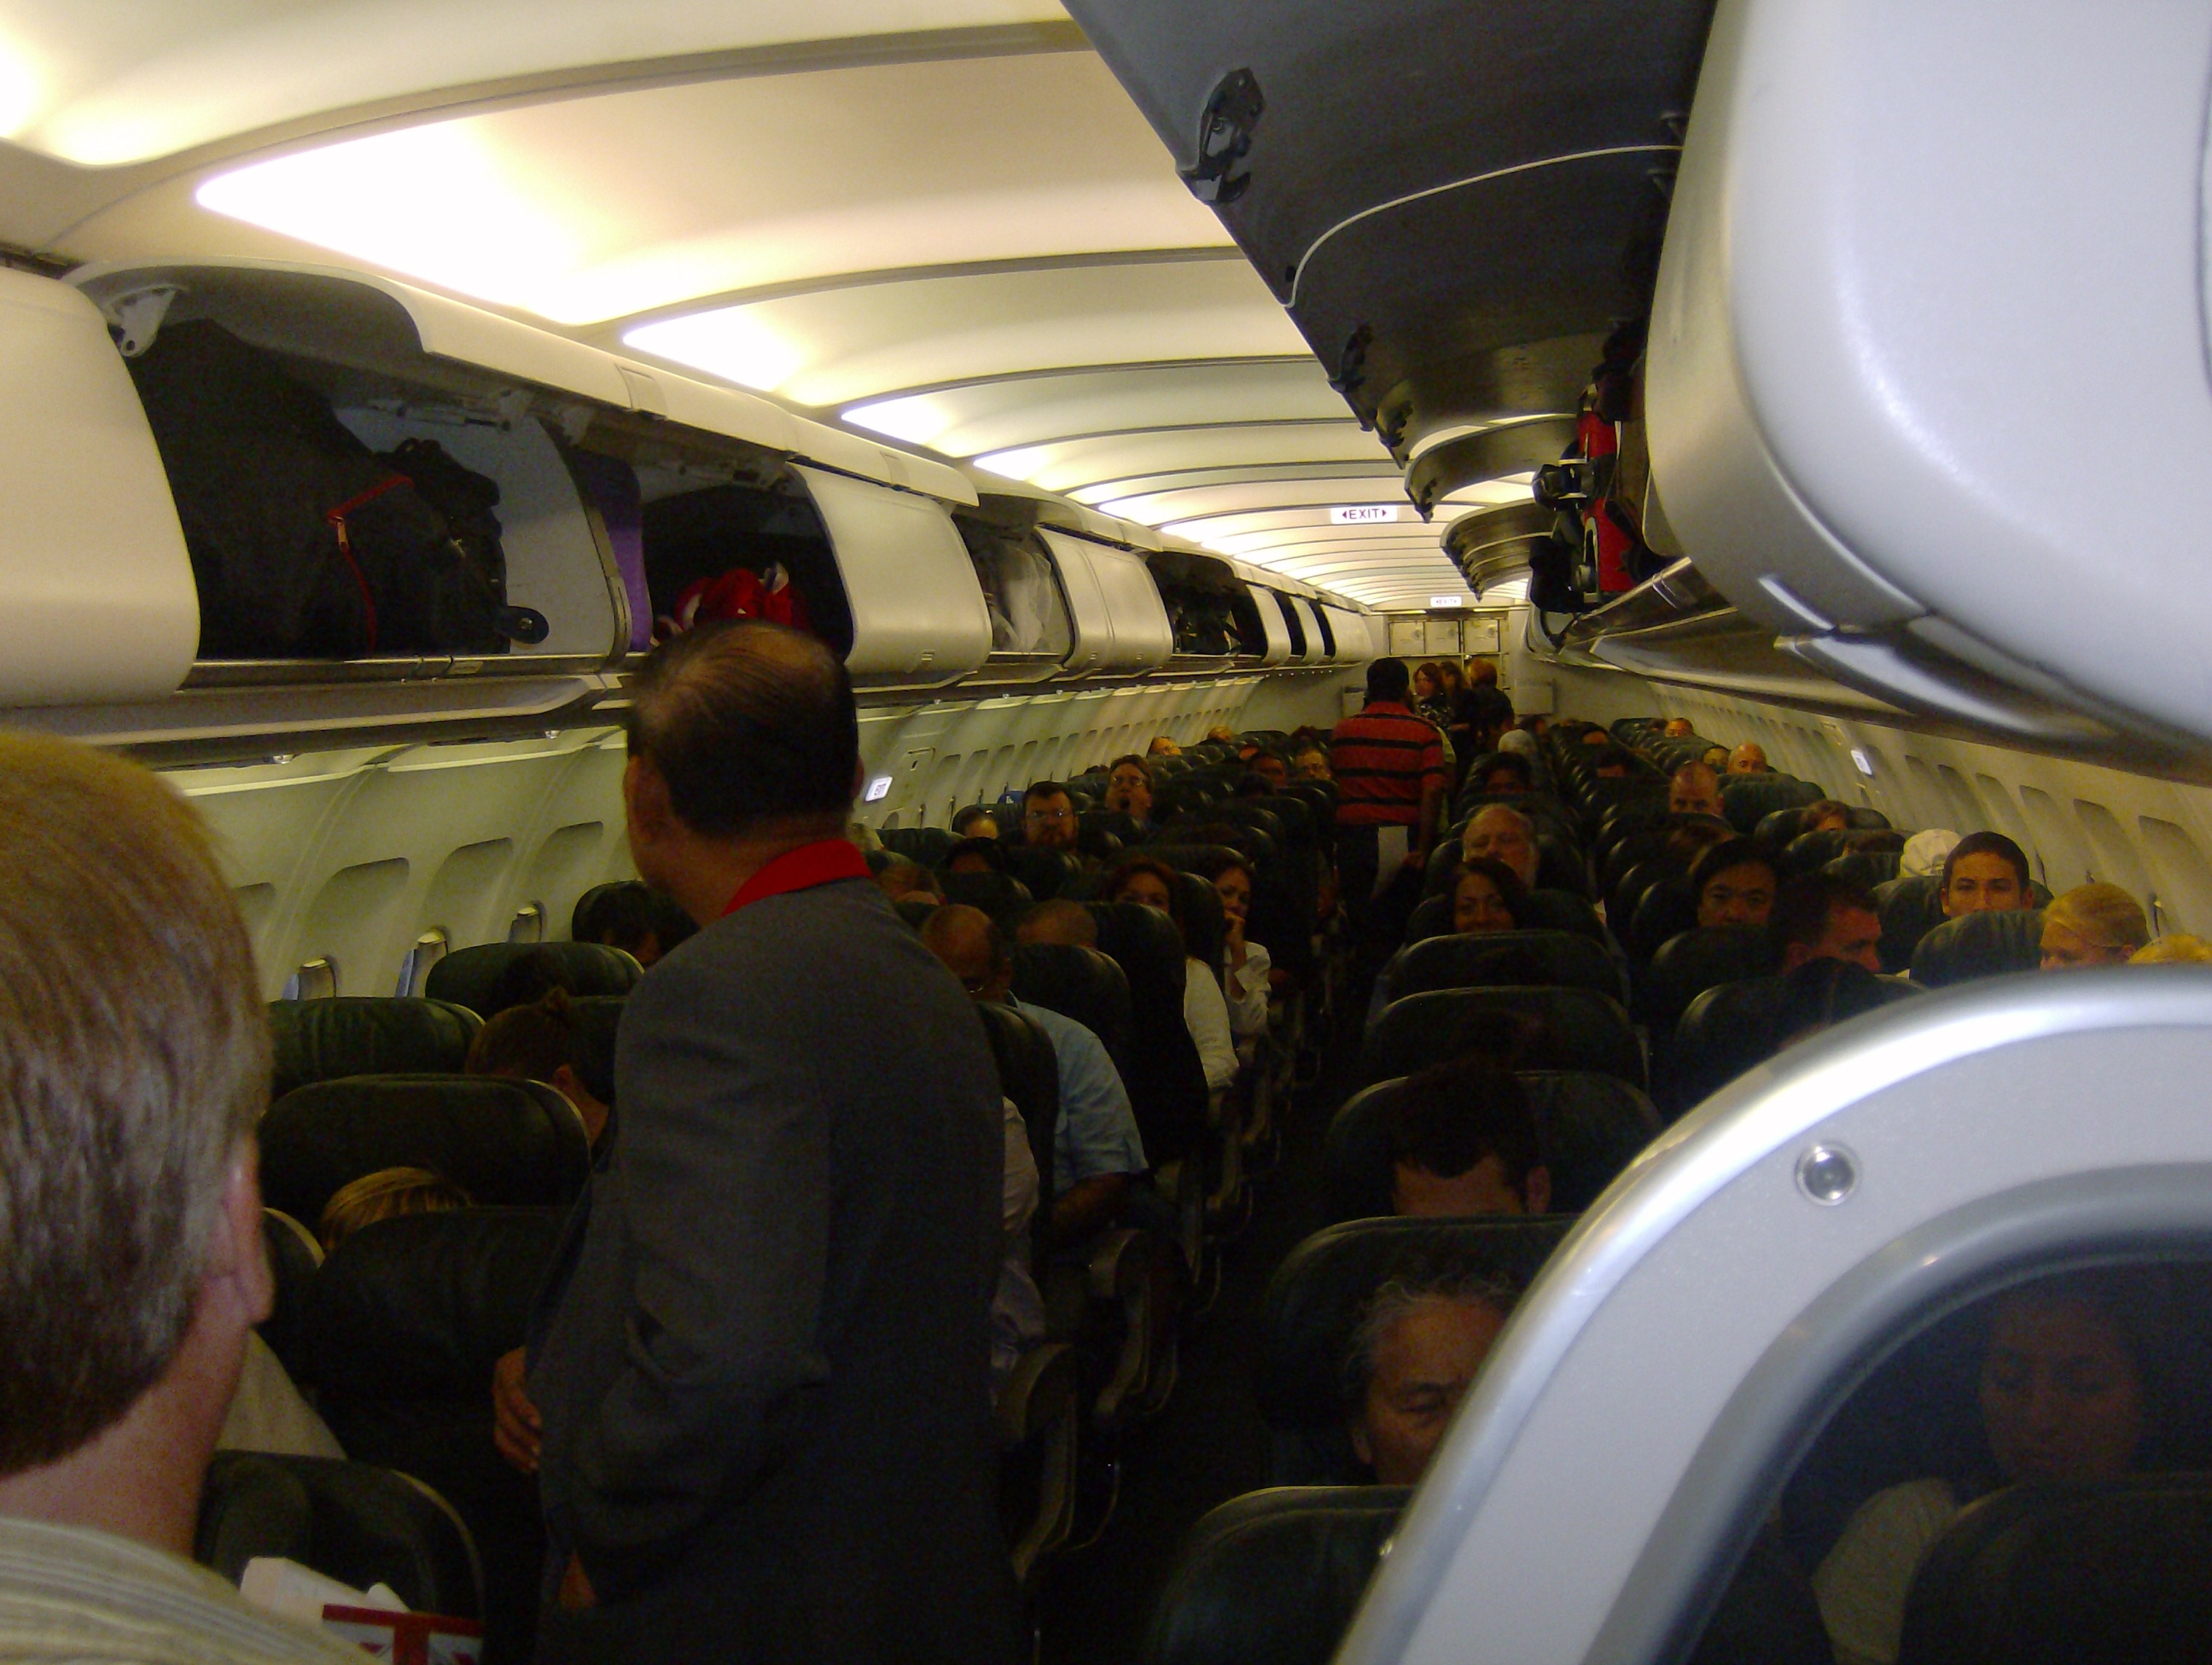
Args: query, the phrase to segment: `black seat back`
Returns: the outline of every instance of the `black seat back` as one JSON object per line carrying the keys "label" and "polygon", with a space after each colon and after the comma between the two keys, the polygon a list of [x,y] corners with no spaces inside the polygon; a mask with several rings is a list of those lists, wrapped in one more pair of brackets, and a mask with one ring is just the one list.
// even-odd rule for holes
{"label": "black seat back", "polygon": [[589,1143],[576,1110],[556,1091],[541,1084],[488,1077],[394,1075],[357,1077],[300,1088],[273,1106],[259,1126],[263,1191],[268,1203],[313,1228],[332,1195],[351,1181],[390,1167],[422,1167],[441,1174],[483,1206],[568,1206],[580,1193],[590,1170]]}
{"label": "black seat back", "polygon": [[1051,1199],[1054,1142],[1060,1114],[1057,1058],[1051,1041],[1041,1027],[1021,1012],[1003,1005],[979,1001],[976,1006],[997,1062],[1002,1094],[1012,1100],[1024,1118],[1029,1142],[1038,1171],[1040,1197]]}
{"label": "black seat back", "polygon": [[1015,949],[1012,991],[1018,1000],[1048,1008],[1088,1027],[1117,1056],[1128,1042],[1132,999],[1126,976],[1115,959],[1097,950],[1072,945],[1023,945]]}
{"label": "black seat back", "polygon": [[1511,1013],[1535,1028],[1532,1046],[1521,1060],[1529,1067],[1583,1069],[1612,1073],[1641,1089],[1645,1081],[1643,1053],[1624,1009],[1607,995],[1577,987],[1510,987],[1435,990],[1407,997],[1389,1006],[1369,1032],[1361,1056],[1358,1079],[1364,1084],[1407,1075],[1460,1054],[1474,1034],[1488,1036],[1498,1013]]}
{"label": "black seat back", "polygon": [[1003,872],[950,872],[939,875],[945,901],[975,908],[992,918],[1003,929],[1011,931],[1021,915],[1033,904],[1034,897],[1025,884]]}
{"label": "black seat back", "polygon": [[1445,935],[1408,943],[1383,970],[1386,1000],[1437,988],[1505,985],[1558,985],[1582,987],[1625,1000],[1627,992],[1621,967],[1598,944],[1578,933],[1558,931],[1523,930],[1474,935]]}
{"label": "black seat back", "polygon": [[1256,1379],[1261,1413],[1269,1426],[1271,1481],[1279,1485],[1357,1484],[1366,1477],[1350,1443],[1342,1371],[1360,1310],[1383,1283],[1417,1265],[1446,1262],[1456,1268],[1495,1274],[1518,1286],[1529,1282],[1574,1222],[1570,1216],[1469,1218],[1366,1218],[1334,1225],[1306,1239],[1284,1260],[1268,1285],[1262,1307]]}
{"label": "black seat back", "polygon": [[483,1020],[472,1009],[442,1000],[380,997],[342,996],[313,1000],[278,1000],[268,1006],[272,1049],[272,1099],[311,1083],[359,1074],[405,1073],[459,1073]]}
{"label": "black seat back", "polygon": [[[1544,1163],[1551,1176],[1553,1212],[1577,1213],[1585,1209],[1661,1130],[1661,1119],[1650,1101],[1633,1086],[1610,1074],[1573,1071],[1520,1073],[1534,1117]],[[1349,1219],[1388,1216],[1392,1209],[1392,1174],[1388,1116],[1400,1079],[1377,1083],[1357,1093],[1331,1118],[1323,1155],[1333,1218]]]}
{"label": "black seat back", "polygon": [[936,827],[884,828],[877,836],[884,848],[900,857],[927,867],[934,868],[944,861],[956,839],[947,829]]}
{"label": "black seat back", "polygon": [[307,1307],[312,1284],[324,1256],[319,1242],[303,1224],[278,1210],[264,1208],[263,1240],[274,1286],[270,1314],[257,1328],[259,1334],[290,1374],[299,1375]]}
{"label": "black seat back", "polygon": [[[1524,909],[1531,929],[1571,932],[1601,945],[1607,940],[1605,925],[1591,904],[1583,897],[1559,890],[1541,889],[1530,892]],[[1452,933],[1453,900],[1448,894],[1426,897],[1413,910],[1404,940],[1408,944]]]}
{"label": "black seat back", "polygon": [[1896,975],[1908,970],[1919,941],[1944,921],[1940,898],[1941,879],[1936,875],[1905,875],[1881,884],[1874,890],[1882,929],[1879,951],[1884,971]]}
{"label": "black seat back", "polygon": [[1235,1498],[1210,1510],[1188,1534],[1153,1611],[1139,1658],[1150,1665],[1326,1665],[1343,1636],[1410,1495],[1410,1487],[1280,1486]]}
{"label": "black seat back", "polygon": [[1633,963],[1646,966],[1663,945],[1677,935],[1697,927],[1697,901],[1686,878],[1666,878],[1652,884],[1640,898],[1631,918],[1625,944]]}
{"label": "black seat back", "polygon": [[1721,795],[1723,814],[1740,834],[1750,836],[1765,817],[1778,808],[1808,806],[1827,795],[1819,785],[1784,775],[1773,773],[1751,775],[1723,777]]}
{"label": "black seat back", "polygon": [[1902,852],[1898,850],[1851,849],[1825,864],[1821,872],[1868,890],[1898,877]]}
{"label": "black seat back", "polygon": [[597,944],[569,941],[537,944],[506,943],[480,945],[455,950],[441,958],[429,970],[424,991],[430,998],[464,1006],[485,1019],[495,1015],[503,1004],[500,984],[517,962],[532,956],[545,956],[560,968],[574,995],[627,994],[642,973],[635,960],[621,951]]}
{"label": "black seat back", "polygon": [[595,996],[580,998],[572,1001],[574,1066],[586,1090],[603,1103],[611,1106],[616,1103],[615,1057],[620,1023],[627,1005],[627,997]]}
{"label": "black seat back", "polygon": [[1148,1158],[1156,1165],[1173,1162],[1196,1147],[1204,1130],[1210,1102],[1204,1071],[1182,1013],[1186,963],[1182,938],[1167,915],[1136,902],[1088,902],[1097,927],[1099,949],[1119,964],[1130,992],[1129,1040],[1117,1057]]}
{"label": "black seat back", "polygon": [[1977,911],[1947,921],[1923,937],[1912,953],[1912,981],[1936,988],[1985,977],[2039,969],[2043,910],[2036,908]]}
{"label": "black seat back", "polygon": [[384,1583],[413,1611],[477,1620],[484,1613],[483,1581],[476,1546],[458,1513],[434,1489],[404,1474],[357,1461],[218,1450],[207,1469],[195,1535],[194,1559],[235,1585],[250,1560],[265,1556],[289,1559],[359,1590]]}
{"label": "black seat back", "polygon": [[1740,925],[1690,928],[1661,945],[1639,980],[1638,1013],[1657,1030],[1671,1031],[1693,1000],[1706,990],[1721,984],[1764,975],[1776,969],[1779,957],[1770,932],[1761,926]]}
{"label": "black seat back", "polygon": [[1778,876],[1784,878],[1816,871],[1844,852],[1851,833],[1845,829],[1828,829],[1800,834],[1785,847],[1778,860]]}
{"label": "black seat back", "polygon": [[1036,901],[1046,900],[1061,896],[1080,875],[1082,869],[1076,856],[1066,851],[1022,844],[1008,846],[1004,852],[1007,876],[1021,884]]}

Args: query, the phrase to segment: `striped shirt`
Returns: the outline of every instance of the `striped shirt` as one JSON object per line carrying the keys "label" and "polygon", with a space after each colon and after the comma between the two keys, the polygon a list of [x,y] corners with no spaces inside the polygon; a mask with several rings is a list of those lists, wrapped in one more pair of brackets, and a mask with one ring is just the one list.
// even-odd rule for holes
{"label": "striped shirt", "polygon": [[257,1609],[218,1577],[160,1549],[99,1531],[0,1516],[0,1659],[14,1662],[100,1662],[101,1665],[356,1665],[364,1656],[323,1632]]}
{"label": "striped shirt", "polygon": [[1398,702],[1370,701],[1361,713],[1340,720],[1332,734],[1329,766],[1338,790],[1337,824],[1343,826],[1419,826],[1424,789],[1446,784],[1441,739],[1436,726]]}

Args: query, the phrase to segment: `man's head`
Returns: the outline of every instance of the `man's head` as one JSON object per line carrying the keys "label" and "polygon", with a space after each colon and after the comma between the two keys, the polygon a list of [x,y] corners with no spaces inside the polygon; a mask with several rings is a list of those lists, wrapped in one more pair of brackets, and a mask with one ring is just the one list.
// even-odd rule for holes
{"label": "man's head", "polygon": [[1663,737],[1671,738],[1687,738],[1693,733],[1693,726],[1688,719],[1678,717],[1666,720],[1662,731]]}
{"label": "man's head", "polygon": [[1358,1457],[1373,1470],[1378,1485],[1413,1485],[1421,1480],[1463,1396],[1509,1318],[1518,1292],[1501,1279],[1464,1271],[1416,1271],[1382,1285],[1362,1309],[1346,1359],[1343,1384],[1352,1442]]}
{"label": "man's head", "polygon": [[[111,1430],[150,1415],[190,1475],[180,1506],[188,1534],[191,1498],[236,1382],[249,1328],[266,1316],[272,1291],[263,1249],[252,1128],[267,1103],[270,1044],[251,945],[202,821],[185,800],[141,767],[66,741],[0,733],[0,1481],[71,1458]],[[117,1513],[107,1523],[150,1537],[167,1530]]]}
{"label": "man's head", "polygon": [[916,894],[941,898],[942,890],[936,876],[925,867],[910,860],[896,860],[890,863],[874,876],[876,884],[888,899],[895,901]]}
{"label": "man's head", "polygon": [[1023,829],[1024,842],[1037,848],[1072,850],[1076,848],[1079,829],[1078,813],[1067,787],[1056,781],[1040,781],[1025,789],[1023,803]]}
{"label": "man's head", "polygon": [[1012,954],[1004,937],[991,918],[977,908],[950,903],[932,912],[921,928],[921,939],[953,973],[973,999],[981,1001],[1004,1001],[1012,983]]}
{"label": "man's head", "polygon": [[1524,887],[1534,889],[1540,860],[1533,821],[1510,806],[1494,805],[1485,807],[1469,820],[1462,836],[1462,855],[1467,860],[1487,859],[1500,861],[1513,871]]}
{"label": "man's head", "polygon": [[997,821],[984,806],[978,805],[964,807],[954,816],[950,828],[955,837],[961,839],[983,838],[995,840],[1000,836]]}
{"label": "man's head", "polygon": [[1766,924],[1778,884],[1774,865],[1760,847],[1749,839],[1734,838],[1708,848],[1692,866],[1689,883],[1697,903],[1698,923],[1700,927],[1748,924]]}
{"label": "man's head", "polygon": [[1366,696],[1368,702],[1406,702],[1410,687],[1411,675],[1403,660],[1382,657],[1370,662],[1366,671]]}
{"label": "man's head", "polygon": [[1279,793],[1291,779],[1289,767],[1280,755],[1270,750],[1261,752],[1251,761],[1251,774],[1258,776],[1266,782],[1272,793]]}
{"label": "man's head", "polygon": [[1591,764],[1594,774],[1601,778],[1626,778],[1633,771],[1634,761],[1632,755],[1625,749],[1607,741],[1594,752]]}
{"label": "man's head", "polygon": [[1878,975],[1882,969],[1878,950],[1882,928],[1875,899],[1859,885],[1822,872],[1798,875],[1778,886],[1767,920],[1785,973],[1817,958],[1848,962]]}
{"label": "man's head", "polygon": [[1469,657],[1465,662],[1466,678],[1470,687],[1495,686],[1498,679],[1497,666],[1492,659],[1482,657]]}
{"label": "man's head", "polygon": [[2009,838],[1994,832],[1978,831],[1957,841],[1945,859],[1938,896],[1942,911],[1947,919],[1972,912],[2024,908],[2033,905],[2030,866],[2023,850]]}
{"label": "man's head", "polygon": [[1768,772],[1769,766],[1763,749],[1757,743],[1747,741],[1740,744],[1729,755],[1728,772],[1733,775],[1745,775]]}
{"label": "man's head", "polygon": [[1806,807],[1799,821],[1798,830],[1800,835],[1825,830],[1848,831],[1850,826],[1850,813],[1849,806],[1839,800],[1821,799]]}
{"label": "man's head", "polygon": [[1533,773],[1527,757],[1507,750],[1493,756],[1481,763],[1476,782],[1477,789],[1486,794],[1502,794],[1524,793],[1532,790],[1534,783]]}
{"label": "man's head", "polygon": [[1316,742],[1310,742],[1297,750],[1291,760],[1297,779],[1301,781],[1326,781],[1331,778],[1328,754],[1326,747]]}
{"label": "man's head", "polygon": [[[1147,748],[1148,757],[1178,757],[1182,755],[1182,748],[1171,737],[1158,736],[1150,742]],[[1208,739],[1215,738],[1226,734],[1224,730],[1209,733]],[[1229,738],[1233,739],[1233,735],[1225,735]]]}
{"label": "man's head", "polygon": [[466,1073],[542,1082],[556,1088],[576,1107],[593,1142],[597,1141],[607,1120],[607,1107],[588,1089],[577,1067],[578,1022],[568,993],[556,988],[534,1003],[509,1008],[488,1020],[471,1044],[463,1066]]}
{"label": "man's head", "polygon": [[1675,770],[1670,779],[1668,808],[1671,813],[1718,817],[1723,814],[1719,776],[1703,762],[1691,762]]}
{"label": "man's head", "polygon": [[1486,1061],[1462,1058],[1413,1076],[1397,1088],[1389,1114],[1395,1212],[1409,1216],[1455,1216],[1547,1212],[1551,1204],[1551,1179],[1541,1157],[1535,1122],[1518,1077]]}
{"label": "man's head", "polygon": [[2141,905],[2124,888],[2107,883],[2093,883],[2075,887],[2058,896],[2045,911],[2040,947],[2042,969],[2048,970],[2091,965],[2125,963],[2150,940],[2148,919]]}
{"label": "man's head", "polygon": [[745,621],[705,626],[679,635],[654,650],[632,680],[628,724],[629,757],[623,786],[631,852],[643,879],[690,903],[703,862],[720,862],[721,848],[736,842],[840,836],[847,824],[859,781],[858,728],[851,685],[842,661],[816,638],[777,624]]}
{"label": "man's head", "polygon": [[1052,945],[1096,947],[1098,935],[1095,918],[1083,903],[1069,899],[1055,898],[1035,904],[1022,915],[1016,930],[1017,940],[1023,945]]}
{"label": "man's head", "polygon": [[696,926],[678,903],[638,881],[610,886],[593,896],[587,909],[574,922],[574,939],[623,949],[647,969],[697,931]]}
{"label": "man's head", "polygon": [[1126,814],[1141,823],[1151,818],[1153,799],[1153,782],[1151,769],[1144,758],[1133,754],[1116,758],[1110,766],[1103,807]]}

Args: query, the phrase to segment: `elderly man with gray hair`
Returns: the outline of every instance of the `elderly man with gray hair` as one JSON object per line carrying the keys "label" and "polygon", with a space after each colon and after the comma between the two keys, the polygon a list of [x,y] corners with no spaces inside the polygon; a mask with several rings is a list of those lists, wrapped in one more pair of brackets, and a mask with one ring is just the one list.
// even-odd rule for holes
{"label": "elderly man with gray hair", "polygon": [[1528,889],[1535,888],[1540,858],[1534,822],[1528,817],[1507,805],[1492,804],[1470,818],[1462,834],[1462,857],[1467,860],[1490,859],[1504,862]]}
{"label": "elderly man with gray hair", "polygon": [[1432,1267],[1412,1270],[1383,1284],[1362,1308],[1345,1361],[1342,1383],[1351,1443],[1381,1486],[1410,1486],[1419,1482],[1465,1394],[1516,1304],[1519,1291],[1501,1278],[1462,1268]]}

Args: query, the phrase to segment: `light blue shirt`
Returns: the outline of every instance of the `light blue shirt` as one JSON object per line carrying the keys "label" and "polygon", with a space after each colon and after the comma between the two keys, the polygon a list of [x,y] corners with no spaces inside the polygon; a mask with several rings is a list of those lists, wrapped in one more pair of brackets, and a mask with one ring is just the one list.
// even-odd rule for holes
{"label": "light blue shirt", "polygon": [[1142,1173],[1149,1167],[1126,1088],[1105,1046],[1095,1033],[1079,1022],[1045,1006],[1017,1001],[1010,995],[1006,1003],[1039,1025],[1054,1046],[1059,1078],[1060,1114],[1054,1138],[1052,1184],[1055,1199],[1083,1181],[1111,1175]]}

